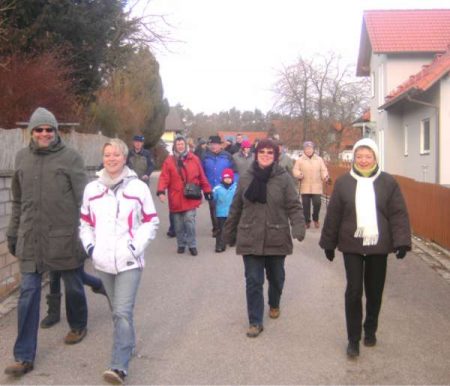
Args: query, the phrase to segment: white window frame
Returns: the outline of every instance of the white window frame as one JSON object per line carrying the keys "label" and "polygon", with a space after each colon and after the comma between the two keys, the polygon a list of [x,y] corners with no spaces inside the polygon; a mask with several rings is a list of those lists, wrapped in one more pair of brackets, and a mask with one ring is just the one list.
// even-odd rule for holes
{"label": "white window frame", "polygon": [[404,126],[403,141],[404,139],[404,156],[408,156],[408,126],[406,123]]}
{"label": "white window frame", "polygon": [[[420,154],[423,155],[430,154],[431,142],[431,125],[429,117],[421,120],[420,125]],[[426,124],[427,122],[428,129],[428,133],[426,133]],[[426,144],[426,142],[429,142],[428,143],[428,148],[425,148]],[[426,141],[426,140],[425,136],[428,135],[428,141]]]}

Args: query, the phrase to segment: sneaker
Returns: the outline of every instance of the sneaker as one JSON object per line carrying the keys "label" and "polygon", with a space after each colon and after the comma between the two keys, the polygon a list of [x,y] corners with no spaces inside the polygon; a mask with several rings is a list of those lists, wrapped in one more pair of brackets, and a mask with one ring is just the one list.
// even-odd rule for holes
{"label": "sneaker", "polygon": [[69,332],[64,339],[64,343],[67,344],[71,345],[72,344],[76,344],[82,341],[86,335],[87,333],[87,329],[85,328],[81,330],[73,330],[69,331]]}
{"label": "sneaker", "polygon": [[316,229],[320,228],[320,224],[319,221],[314,221],[314,225]]}
{"label": "sneaker", "polygon": [[368,347],[372,347],[376,345],[377,340],[376,339],[376,335],[374,334],[368,334],[370,335],[365,335],[364,340],[364,345]]}
{"label": "sneaker", "polygon": [[269,312],[269,317],[273,319],[277,319],[280,315],[280,308],[274,308],[270,307]]}
{"label": "sneaker", "polygon": [[169,231],[165,234],[170,238],[172,238],[176,237],[176,235],[174,231]]}
{"label": "sneaker", "polygon": [[359,342],[357,342],[349,341],[346,352],[348,357],[352,359],[353,359],[359,356]]}
{"label": "sneaker", "polygon": [[177,249],[177,253],[179,254],[183,254],[185,251],[185,247],[178,247]]}
{"label": "sneaker", "polygon": [[107,369],[103,374],[103,378],[105,381],[115,385],[123,385],[125,380],[126,375],[124,371],[119,370],[115,369]]}
{"label": "sneaker", "polygon": [[258,336],[263,330],[263,326],[261,325],[250,325],[246,333],[247,337],[254,338]]}
{"label": "sneaker", "polygon": [[33,362],[24,362],[16,361],[15,363],[6,367],[4,371],[5,374],[10,375],[17,377],[20,377],[33,370],[34,368]]}
{"label": "sneaker", "polygon": [[192,256],[196,256],[198,255],[198,251],[196,247],[193,247],[189,248],[189,251]]}
{"label": "sneaker", "polygon": [[215,250],[216,253],[220,253],[226,250],[225,249],[224,247],[216,247]]}

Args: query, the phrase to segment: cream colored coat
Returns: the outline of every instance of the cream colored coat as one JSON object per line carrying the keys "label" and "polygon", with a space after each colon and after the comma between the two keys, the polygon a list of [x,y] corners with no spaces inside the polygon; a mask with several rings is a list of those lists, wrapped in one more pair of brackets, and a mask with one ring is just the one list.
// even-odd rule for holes
{"label": "cream colored coat", "polygon": [[293,170],[294,177],[299,178],[299,190],[301,194],[323,194],[323,182],[329,179],[328,171],[324,162],[320,156],[314,154],[310,159],[307,155],[303,155],[296,160]]}

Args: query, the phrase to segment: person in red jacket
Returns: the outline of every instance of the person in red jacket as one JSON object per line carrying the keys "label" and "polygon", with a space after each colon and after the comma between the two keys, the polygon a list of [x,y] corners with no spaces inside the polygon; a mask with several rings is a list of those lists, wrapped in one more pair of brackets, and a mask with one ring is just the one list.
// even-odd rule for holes
{"label": "person in red jacket", "polygon": [[184,197],[184,186],[188,183],[193,183],[199,186],[203,192],[206,200],[212,200],[211,187],[206,177],[202,167],[200,159],[194,154],[188,150],[186,139],[182,136],[176,136],[173,147],[173,155],[167,157],[162,166],[162,170],[158,181],[157,194],[161,202],[166,202],[166,190],[168,194],[169,211],[174,215],[175,230],[178,248],[177,252],[181,254],[185,252],[186,246],[193,257],[198,254],[196,239],[195,224],[196,210],[201,203],[201,199],[193,199]]}

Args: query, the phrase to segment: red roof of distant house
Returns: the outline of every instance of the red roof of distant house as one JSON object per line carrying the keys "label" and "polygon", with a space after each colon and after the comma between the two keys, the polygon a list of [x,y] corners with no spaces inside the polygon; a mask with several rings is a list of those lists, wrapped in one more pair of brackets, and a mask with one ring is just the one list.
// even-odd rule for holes
{"label": "red roof of distant house", "polygon": [[372,10],[364,11],[357,70],[357,75],[368,75],[368,66],[371,52],[378,53],[423,52],[433,52],[438,53],[446,51],[447,47],[450,42],[450,9],[437,9],[419,10]]}
{"label": "red roof of distant house", "polygon": [[224,141],[227,137],[231,137],[233,140],[233,142],[235,142],[236,136],[236,134],[241,133],[244,139],[248,140],[252,144],[254,143],[255,139],[261,139],[266,138],[268,133],[265,131],[252,131],[254,132],[246,131],[219,131],[218,134],[222,139]]}
{"label": "red roof of distant house", "polygon": [[437,81],[450,72],[450,47],[444,54],[435,56],[436,57],[430,65],[423,66],[422,70],[415,75],[410,76],[408,80],[403,83],[394,90],[390,92],[386,98],[386,103],[379,108],[385,108],[390,106],[407,95],[412,91],[417,92],[422,92],[427,90],[434,85]]}

